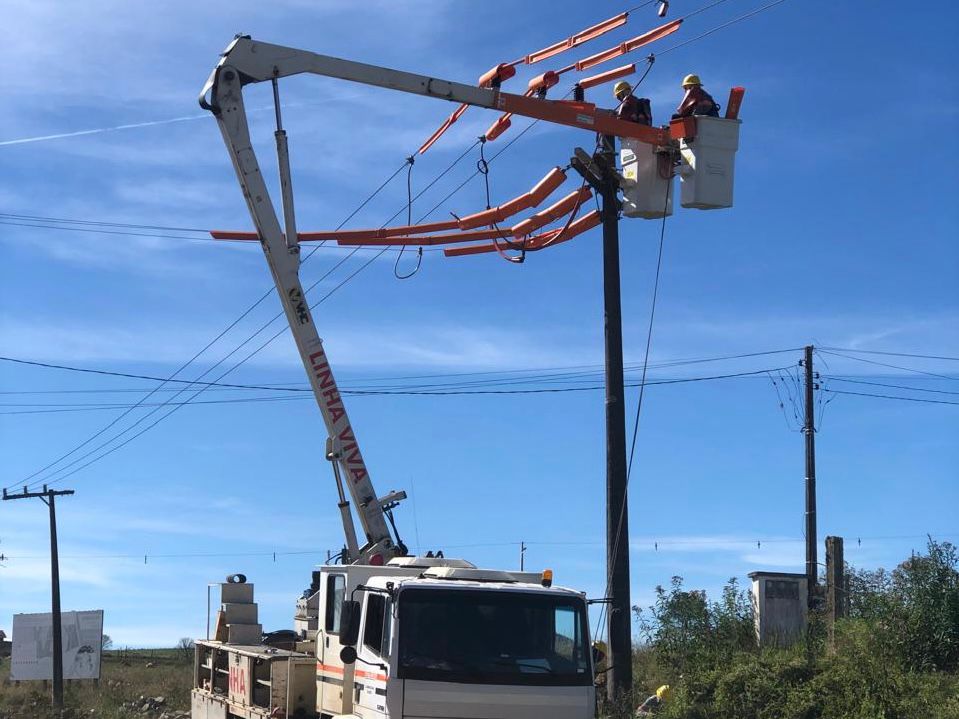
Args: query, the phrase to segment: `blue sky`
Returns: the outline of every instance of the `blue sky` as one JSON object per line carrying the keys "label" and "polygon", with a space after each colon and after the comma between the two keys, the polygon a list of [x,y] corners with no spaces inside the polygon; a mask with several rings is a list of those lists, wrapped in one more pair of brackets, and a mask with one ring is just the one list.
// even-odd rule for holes
{"label": "blue sky", "polygon": [[[195,105],[202,83],[233,33],[469,83],[495,63],[523,55],[630,7],[624,3],[306,2],[163,3],[95,2],[79,4],[8,1],[0,83],[0,348],[5,357],[166,377],[214,337],[271,285],[258,247],[18,226],[12,214],[179,227],[251,229],[216,123]],[[941,75],[954,71],[955,6],[924,2],[920,15],[895,2],[809,4],[788,2],[660,57],[643,86],[661,123],[680,99],[679,78],[696,71],[721,102],[732,84],[746,87],[734,209],[722,212],[679,210],[669,221],[651,361],[656,362],[816,346],[959,357],[956,136],[959,94]],[[60,483],[78,491],[59,505],[64,608],[105,608],[105,630],[123,645],[162,645],[203,633],[206,583],[243,570],[255,582],[265,627],[286,626],[312,566],[342,542],[319,413],[309,401],[188,406],[125,447]],[[528,541],[527,566],[554,568],[559,583],[603,593],[603,393],[585,391],[553,394],[349,397],[349,409],[378,490],[406,489],[412,496],[396,517],[410,546],[445,549],[482,565],[516,566],[519,541]],[[710,591],[753,570],[802,571],[803,452],[788,396],[784,413],[768,375],[648,388],[631,487],[632,601],[643,604],[675,573]],[[452,259],[428,252],[419,275],[396,281],[391,252],[375,261],[314,312],[341,384],[355,387],[374,378],[600,365],[602,358],[601,254],[598,229],[516,266],[492,256]],[[891,565],[922,545],[925,532],[956,538],[959,407],[826,393],[819,443],[819,533],[846,536],[848,560],[860,566]],[[295,78],[282,84],[301,231],[337,226],[453,109],[442,102],[316,78]],[[45,611],[49,604],[46,507],[35,501],[2,503],[0,513],[0,628],[17,612]],[[120,413],[112,410],[0,415],[3,485],[16,484],[95,433]],[[957,362],[858,354],[903,370],[822,354],[827,389],[959,401]],[[6,405],[137,401],[142,393],[62,394],[66,390],[150,390],[156,383],[0,364],[0,392]],[[493,202],[521,193],[592,138],[579,131],[539,124],[491,165]],[[625,219],[621,226],[626,362],[642,361],[659,224]],[[494,113],[472,109],[413,169],[414,189],[423,187],[486,130]],[[229,377],[231,381],[301,383],[304,377],[291,341],[285,335]],[[650,370],[654,380],[795,367],[799,350],[772,355]],[[280,305],[272,296],[202,357],[187,379],[205,370],[272,317]],[[651,51],[661,51],[763,4],[731,0],[696,16]],[[624,28],[534,70],[551,69],[638,34],[661,22],[645,7]],[[268,88],[247,93],[261,164],[273,168]],[[349,224],[378,227],[407,202],[400,176]],[[472,154],[414,205],[418,219],[474,171]],[[430,218],[483,209],[483,185],[475,178]],[[316,281],[345,254],[323,248],[303,268],[304,285]],[[363,250],[320,283],[316,300],[372,256]],[[30,142],[31,138],[174,119],[160,124]],[[709,3],[672,0],[673,18]],[[489,148],[492,155],[526,124],[520,120]],[[842,383],[841,378],[913,387],[934,392]],[[228,557],[160,558],[164,554],[233,554]],[[608,103],[606,87],[591,91],[590,99]]]}

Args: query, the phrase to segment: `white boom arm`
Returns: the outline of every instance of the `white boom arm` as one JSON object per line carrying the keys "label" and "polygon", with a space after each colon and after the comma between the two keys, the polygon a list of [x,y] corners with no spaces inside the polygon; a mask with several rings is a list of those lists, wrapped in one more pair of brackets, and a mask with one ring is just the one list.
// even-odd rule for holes
{"label": "white boom arm", "polygon": [[[274,280],[289,324],[328,432],[327,458],[340,466],[335,472],[347,545],[345,562],[367,563],[378,553],[384,561],[407,553],[399,538],[393,539],[387,521],[387,514],[406,494],[400,491],[379,499],[376,494],[299,279],[300,252],[296,242],[288,243],[286,237],[296,237],[294,208],[285,130],[281,127],[278,101],[276,136],[286,234],[281,227],[252,146],[239,78],[250,82],[248,63],[242,63],[243,70],[233,68],[231,50],[243,50],[251,57],[265,60],[271,69],[278,60],[275,46],[259,46],[239,38],[230,47],[203,91],[212,90],[213,106],[200,102],[213,111],[229,153]],[[344,481],[356,508],[366,540],[364,547],[357,547],[349,505],[343,493]]]}

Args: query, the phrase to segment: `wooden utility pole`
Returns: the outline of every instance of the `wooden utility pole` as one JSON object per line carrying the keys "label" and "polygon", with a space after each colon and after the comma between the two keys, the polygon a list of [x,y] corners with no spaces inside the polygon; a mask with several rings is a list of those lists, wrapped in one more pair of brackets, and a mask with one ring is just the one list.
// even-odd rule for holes
{"label": "wooden utility pole", "polygon": [[607,675],[608,698],[613,702],[632,690],[632,653],[626,443],[618,220],[620,207],[618,196],[619,180],[615,164],[615,137],[603,134],[600,148],[591,156],[578,147],[571,161],[572,166],[588,182],[602,199],[605,356],[606,412],[607,568],[608,586],[608,624],[610,665]]}
{"label": "wooden utility pole", "polygon": [[49,507],[49,516],[51,551],[52,618],[53,684],[53,706],[56,711],[63,710],[63,668],[61,612],[57,532],[56,528],[55,497],[74,494],[74,490],[50,490],[44,483],[42,492],[29,492],[26,486],[21,493],[11,495],[4,488],[2,500],[9,500],[39,498]]}
{"label": "wooden utility pole", "polygon": [[846,616],[847,599],[846,592],[847,584],[844,569],[843,537],[827,536],[826,541],[826,578],[827,608],[829,624],[829,635],[830,645],[834,645],[836,621]]}
{"label": "wooden utility pole", "polygon": [[525,542],[520,542],[520,571],[525,571],[525,559],[526,547]]}
{"label": "wooden utility pole", "polygon": [[816,503],[815,410],[814,392],[817,388],[813,367],[813,354],[814,346],[805,346],[804,359],[802,363],[805,371],[805,421],[803,431],[805,438],[805,520],[807,595],[808,607],[812,607],[818,594],[817,530]]}

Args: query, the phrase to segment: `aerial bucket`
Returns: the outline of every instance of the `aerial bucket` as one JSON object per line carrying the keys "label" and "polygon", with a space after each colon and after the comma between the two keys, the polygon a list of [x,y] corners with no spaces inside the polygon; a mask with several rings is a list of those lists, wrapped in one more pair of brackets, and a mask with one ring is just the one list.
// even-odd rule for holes
{"label": "aerial bucket", "polygon": [[628,217],[637,218],[654,219],[672,215],[673,193],[671,186],[672,182],[672,165],[669,155],[655,152],[655,147],[635,139],[627,138],[620,138],[621,147],[620,158],[624,181],[623,192],[623,214]]}
{"label": "aerial bucket", "polygon": [[740,120],[700,116],[695,116],[696,128],[695,136],[692,140],[680,139],[681,165],[679,171],[681,179],[681,204],[684,208],[707,209],[729,208],[733,206],[735,156],[739,142]]}

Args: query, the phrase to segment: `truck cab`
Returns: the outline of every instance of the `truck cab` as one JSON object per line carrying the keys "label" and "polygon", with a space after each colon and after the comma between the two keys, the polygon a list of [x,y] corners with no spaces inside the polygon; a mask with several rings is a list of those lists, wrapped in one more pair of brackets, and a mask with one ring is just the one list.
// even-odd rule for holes
{"label": "truck cab", "polygon": [[594,716],[595,700],[585,595],[552,585],[538,573],[481,570],[462,560],[404,556],[379,567],[358,565],[322,567],[316,600],[317,712],[322,718],[409,719],[583,719]]}

